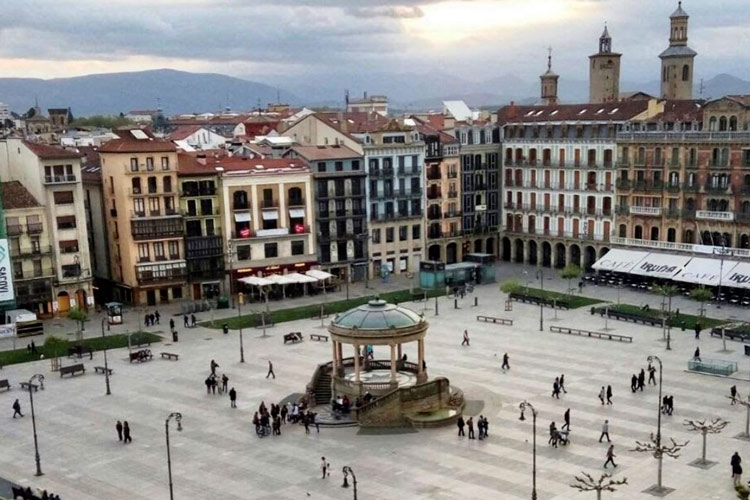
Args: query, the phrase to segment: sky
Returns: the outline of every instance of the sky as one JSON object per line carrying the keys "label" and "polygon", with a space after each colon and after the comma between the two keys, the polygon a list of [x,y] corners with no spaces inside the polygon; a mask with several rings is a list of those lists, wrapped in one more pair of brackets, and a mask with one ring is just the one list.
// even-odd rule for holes
{"label": "sky", "polygon": [[[553,47],[553,68],[564,78],[586,80],[588,56],[596,51],[605,20],[613,38],[613,50],[623,53],[622,80],[650,81],[659,79],[659,54],[668,44],[668,17],[678,5],[674,0],[196,0],[4,0],[0,28],[0,76],[52,78],[98,73],[165,68],[199,72],[215,72],[281,85],[286,81],[346,80],[354,75],[427,75],[433,72],[479,82],[506,75],[535,80],[545,69],[547,46]],[[696,78],[709,78],[723,72],[750,80],[750,0],[684,0],[683,7],[690,17],[689,45],[699,53],[696,63]]]}

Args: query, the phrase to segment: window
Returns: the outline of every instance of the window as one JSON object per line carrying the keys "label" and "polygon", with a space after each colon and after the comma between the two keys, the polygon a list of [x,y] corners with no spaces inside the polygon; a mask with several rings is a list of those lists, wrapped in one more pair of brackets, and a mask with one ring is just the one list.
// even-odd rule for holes
{"label": "window", "polygon": [[165,258],[164,250],[164,246],[163,242],[156,242],[153,244],[154,248],[154,255],[156,260],[164,260]]}
{"label": "window", "polygon": [[134,157],[132,158],[130,158],[130,169],[132,172],[136,172],[139,171],[139,166],[138,159]]}
{"label": "window", "polygon": [[179,259],[180,257],[179,249],[179,245],[178,241],[169,241],[168,243],[169,251],[169,255],[170,259],[175,260]]}
{"label": "window", "polygon": [[399,240],[402,241],[406,241],[408,237],[408,226],[399,226]]}
{"label": "window", "polygon": [[291,242],[291,251],[292,255],[296,256],[297,255],[303,255],[304,253],[304,240],[296,240]]}
{"label": "window", "polygon": [[145,243],[139,243],[138,246],[138,252],[139,262],[145,262],[150,260],[149,251],[149,244]]}
{"label": "window", "polygon": [[237,246],[237,259],[240,260],[250,260],[251,256],[250,249],[250,245],[239,245],[241,246]]}
{"label": "window", "polygon": [[63,240],[59,242],[59,246],[61,253],[75,253],[79,251],[78,240]]}
{"label": "window", "polygon": [[131,179],[132,194],[137,195],[137,194],[141,194],[141,178],[139,177],[135,177]]}
{"label": "window", "polygon": [[359,160],[353,160],[351,163],[351,168],[356,171],[360,170],[360,164]]}
{"label": "window", "polygon": [[379,229],[373,229],[372,232],[372,242],[375,243],[380,243],[381,237],[381,230]]}
{"label": "window", "polygon": [[74,203],[74,196],[72,191],[55,191],[53,197],[54,195],[54,201],[56,205],[66,204],[70,204]]}
{"label": "window", "polygon": [[159,215],[160,213],[160,207],[159,198],[155,197],[151,198],[149,198],[149,206],[150,214],[153,215]]}
{"label": "window", "polygon": [[163,178],[163,192],[168,193],[172,192],[172,181],[170,176],[167,176]]}
{"label": "window", "polygon": [[172,298],[173,300],[180,299],[183,297],[183,291],[181,286],[174,286],[176,287],[172,287]]}
{"label": "window", "polygon": [[343,162],[341,161],[336,161],[335,164],[335,171],[339,172],[342,171],[343,171]]}
{"label": "window", "polygon": [[157,193],[157,178],[152,176],[153,177],[148,177],[147,181],[148,191],[149,194],[153,194]]}
{"label": "window", "polygon": [[169,196],[171,197],[164,197],[164,201],[165,213],[169,215],[170,214],[174,214],[175,210],[174,209],[174,201],[173,197]]}
{"label": "window", "polygon": [[264,246],[265,258],[274,258],[278,256],[278,244],[276,243],[266,243]]}
{"label": "window", "polygon": [[682,71],[682,81],[688,81],[689,79],[689,75],[690,71],[689,64],[688,66],[687,64],[683,66]]}
{"label": "window", "polygon": [[390,227],[392,228],[386,228],[385,232],[386,234],[386,242],[391,244],[394,240],[394,228]]}
{"label": "window", "polygon": [[412,226],[412,240],[416,240],[420,239],[421,233],[421,226],[420,224],[416,224]]}
{"label": "window", "polygon": [[148,171],[153,171],[154,169],[154,161],[153,157],[147,157],[146,160],[146,167]]}
{"label": "window", "polygon": [[169,158],[167,157],[161,157],[161,166],[162,170],[169,170]]}
{"label": "window", "polygon": [[75,216],[58,216],[56,219],[58,229],[71,229],[76,228],[76,220]]}
{"label": "window", "polygon": [[324,162],[318,162],[317,165],[317,171],[320,172],[325,172],[326,170],[326,163]]}

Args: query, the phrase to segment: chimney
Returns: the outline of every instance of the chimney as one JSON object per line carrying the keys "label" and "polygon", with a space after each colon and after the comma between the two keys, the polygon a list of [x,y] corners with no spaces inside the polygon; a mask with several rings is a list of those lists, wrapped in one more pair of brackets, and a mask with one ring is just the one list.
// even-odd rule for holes
{"label": "chimney", "polygon": [[364,91],[364,100],[366,100],[368,98],[367,93],[367,91]]}

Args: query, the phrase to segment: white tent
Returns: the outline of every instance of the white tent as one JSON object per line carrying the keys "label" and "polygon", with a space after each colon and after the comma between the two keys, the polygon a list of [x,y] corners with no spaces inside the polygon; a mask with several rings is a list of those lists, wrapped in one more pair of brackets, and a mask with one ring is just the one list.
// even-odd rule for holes
{"label": "white tent", "polygon": [[315,283],[319,280],[316,278],[302,274],[294,272],[286,274],[286,278],[293,279],[295,283]]}
{"label": "white tent", "polygon": [[617,248],[613,248],[591,266],[598,271],[610,271],[628,273],[631,269],[648,255],[648,252],[621,249]]}
{"label": "white tent", "polygon": [[688,264],[692,257],[691,255],[678,255],[654,252],[650,253],[630,269],[629,273],[653,278],[672,279]]}
{"label": "white tent", "polygon": [[[720,260],[715,258],[693,257],[680,273],[673,278],[677,281],[712,286],[719,285],[722,272],[722,265]],[[732,271],[738,264],[738,262],[725,260],[723,264],[723,273],[726,275]]]}
{"label": "white tent", "polygon": [[[735,262],[733,261],[724,261],[724,272],[722,276],[722,285],[726,286],[746,289],[750,289],[750,263],[744,262],[736,262],[736,266],[731,266],[730,262]],[[727,270],[729,266],[731,269]]]}
{"label": "white tent", "polygon": [[293,283],[297,282],[285,275],[272,274],[274,275],[267,276],[265,279],[269,280],[275,284],[280,285],[295,284]]}
{"label": "white tent", "polygon": [[238,280],[249,285],[256,286],[268,286],[274,284],[274,281],[261,277],[251,276],[249,277],[241,278]]}
{"label": "white tent", "polygon": [[305,273],[305,274],[318,280],[325,280],[329,279],[333,277],[333,275],[327,272],[319,270],[310,270]]}

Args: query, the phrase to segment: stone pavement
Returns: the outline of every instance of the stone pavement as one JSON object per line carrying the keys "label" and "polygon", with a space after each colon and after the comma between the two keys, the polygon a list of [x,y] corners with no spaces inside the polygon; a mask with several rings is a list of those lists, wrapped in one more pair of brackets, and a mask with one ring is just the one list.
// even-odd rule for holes
{"label": "stone pavement", "polygon": [[[741,343],[728,342],[731,353],[721,353],[721,341],[705,335],[696,343],[691,332],[673,331],[673,351],[666,351],[659,328],[609,321],[610,332],[634,336],[632,345],[538,331],[539,307],[515,304],[512,312],[503,311],[504,296],[495,284],[476,288],[481,305],[475,308],[469,295],[455,311],[452,299],[441,298],[439,316],[435,318],[433,300],[424,311],[431,325],[425,346],[429,376],[445,376],[464,391],[472,409],[490,418],[488,441],[458,439],[454,427],[405,433],[365,432],[357,428],[327,429],[306,436],[301,426],[284,426],[281,437],[256,438],[250,420],[261,399],[268,405],[303,390],[317,364],[330,360],[330,344],[306,341],[284,346],[281,336],[289,331],[320,332],[320,321],[304,320],[270,328],[265,339],[259,330],[245,330],[245,365],[239,363],[238,334],[199,328],[183,331],[179,344],[151,347],[157,358],[141,365],[127,363],[127,349],[110,351],[112,396],[105,396],[104,377],[93,373],[93,366],[103,364],[102,352],[86,363],[86,375],[61,379],[43,362],[5,367],[0,374],[14,385],[13,390],[0,394],[0,475],[15,482],[58,492],[64,500],[168,498],[164,421],[171,411],[183,412],[183,433],[170,426],[175,497],[195,499],[249,499],[350,498],[352,492],[341,488],[341,466],[350,465],[357,475],[360,499],[403,498],[416,499],[529,498],[531,485],[531,417],[519,422],[518,403],[525,398],[537,407],[537,485],[540,500],[590,498],[567,486],[583,470],[598,477],[605,459],[606,443],[597,443],[603,419],[610,419],[610,434],[616,447],[617,477],[627,477],[630,483],[614,493],[604,493],[604,499],[652,499],[641,492],[655,482],[656,460],[628,450],[655,430],[658,404],[654,386],[634,395],[629,388],[631,374],[646,366],[646,355],[657,354],[664,362],[664,392],[675,396],[675,415],[663,418],[663,437],[691,441],[678,460],[664,458],[664,484],[677,489],[669,498],[684,500],[733,499],[728,462],[734,450],[750,461],[750,446],[732,437],[744,430],[745,410],[725,399],[734,383],[744,397],[750,390],[750,361],[743,356]],[[701,435],[686,432],[682,419],[700,419],[720,416],[732,422],[721,434],[708,436],[708,457],[719,463],[706,471],[687,465],[701,454]],[[34,478],[34,455],[27,394],[16,385],[38,371],[46,375],[45,389],[34,396],[44,477]],[[696,345],[700,345],[703,357],[738,361],[738,381],[684,372]],[[238,409],[232,410],[226,396],[206,395],[204,383],[210,360],[215,359],[238,392]],[[602,330],[604,321],[584,310],[558,311],[558,320],[546,309],[545,327],[552,324]],[[571,445],[554,449],[546,444],[551,419],[560,427],[564,410],[571,407]],[[118,417],[131,423],[133,443],[125,446],[117,442],[114,424]],[[476,313],[515,319],[513,328],[475,322]],[[552,380],[564,372],[568,392],[558,400],[550,398]],[[614,406],[601,406],[597,397],[600,386],[610,384],[614,390]],[[320,456],[326,456],[333,468],[330,479],[321,480],[319,468]],[[26,418],[13,420],[10,405],[20,397]],[[504,374],[500,369],[502,353],[508,351],[512,369]],[[181,354],[178,362],[159,359],[162,350]],[[277,379],[265,380],[268,358],[273,361]],[[460,347],[462,329],[469,328],[471,347]],[[413,346],[405,346],[409,358],[417,357]],[[549,285],[565,287],[564,281],[556,278]],[[410,307],[421,312],[425,304],[413,303]],[[652,297],[635,292],[632,299]],[[611,292],[604,288],[595,294],[605,296]]]}

